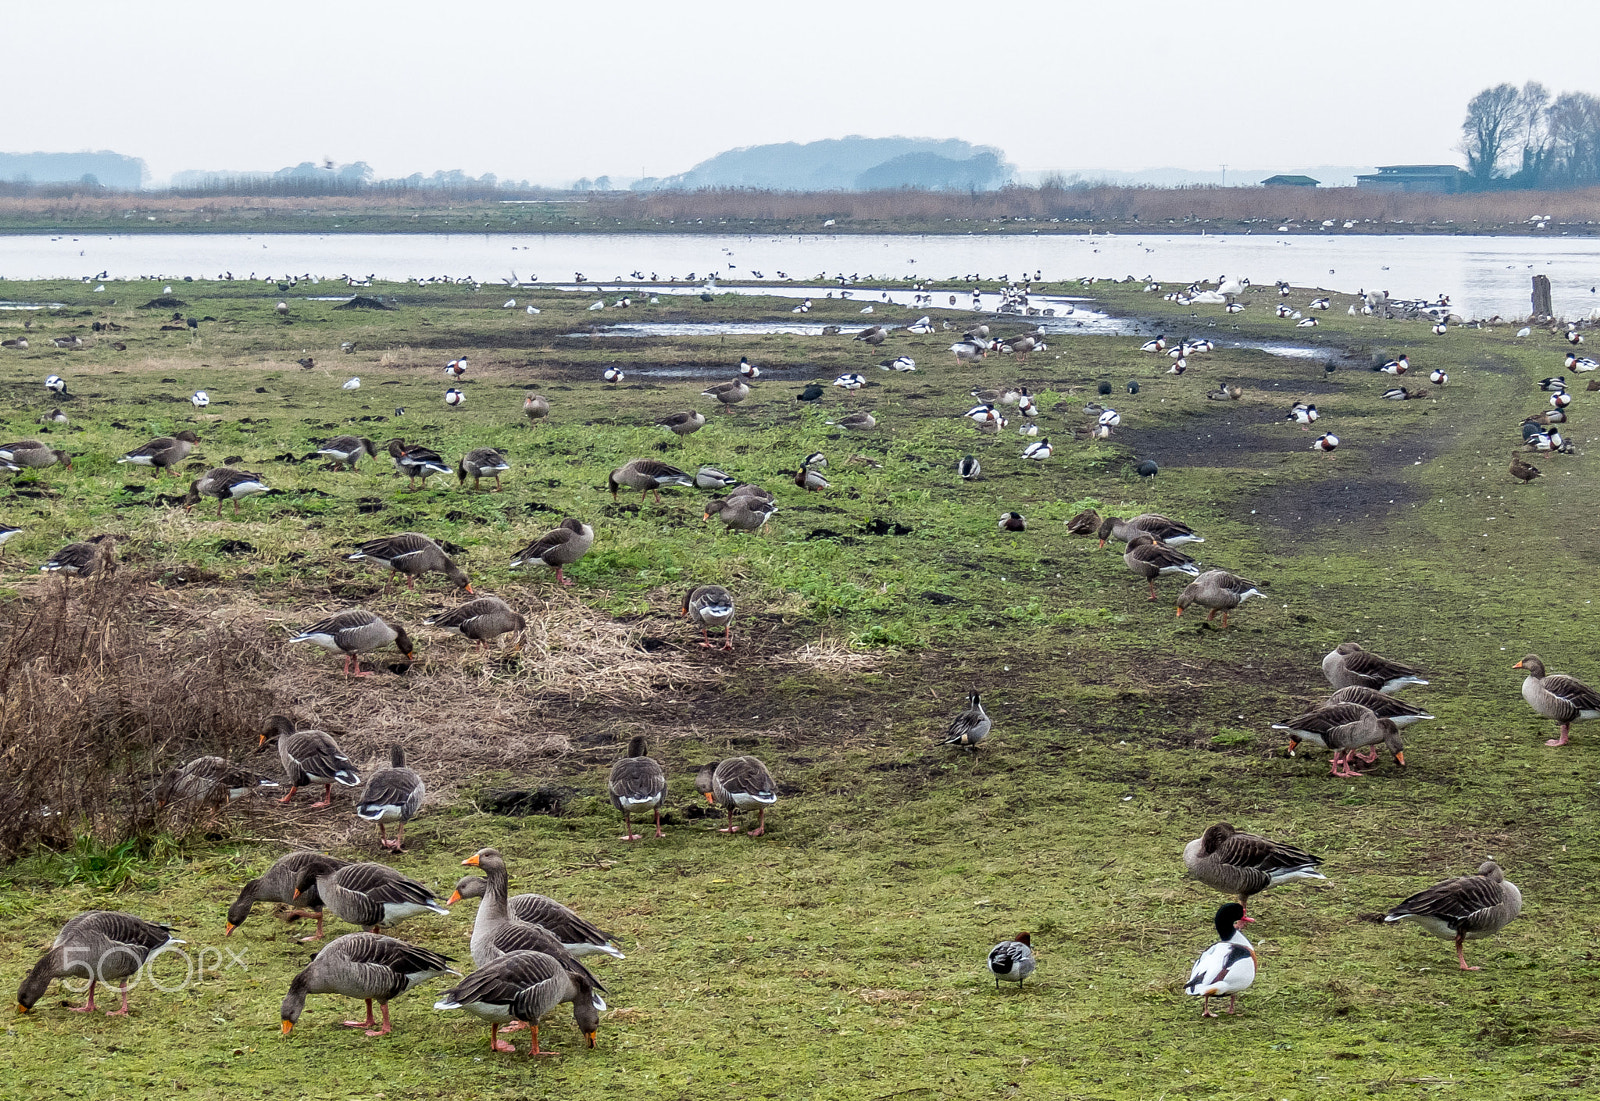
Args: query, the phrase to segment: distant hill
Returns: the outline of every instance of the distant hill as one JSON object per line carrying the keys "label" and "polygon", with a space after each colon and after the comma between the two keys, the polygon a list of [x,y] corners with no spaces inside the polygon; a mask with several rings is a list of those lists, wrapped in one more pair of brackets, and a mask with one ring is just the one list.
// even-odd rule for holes
{"label": "distant hill", "polygon": [[744,188],[798,191],[861,190],[903,187],[938,189],[992,189],[1007,183],[1014,171],[997,148],[973,145],[957,139],[848,137],[805,143],[781,143],[725,151],[676,176],[642,179],[632,185],[635,190],[717,188]]}
{"label": "distant hill", "polygon": [[89,182],[113,189],[138,190],[148,174],[144,160],[107,151],[71,153],[0,153],[0,180],[36,184]]}

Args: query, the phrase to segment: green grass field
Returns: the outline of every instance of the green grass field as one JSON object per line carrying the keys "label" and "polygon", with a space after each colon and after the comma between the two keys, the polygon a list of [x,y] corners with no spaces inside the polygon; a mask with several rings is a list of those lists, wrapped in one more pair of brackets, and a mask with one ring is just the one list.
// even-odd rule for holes
{"label": "green grass field", "polygon": [[[4,547],[5,622],[58,587],[34,568],[67,541],[114,532],[123,566],[172,612],[162,638],[222,622],[266,656],[256,689],[372,766],[400,739],[431,789],[402,856],[383,856],[345,791],[326,813],[247,799],[220,829],[167,827],[120,849],[104,837],[0,871],[0,973],[16,984],[67,917],[86,908],[126,909],[174,924],[207,973],[193,982],[169,959],[122,1019],[66,1013],[60,987],[3,1032],[8,1097],[505,1097],[1151,1098],[1548,1097],[1583,1088],[1596,1074],[1594,728],[1580,724],[1563,750],[1518,695],[1523,653],[1594,683],[1589,570],[1598,547],[1588,394],[1578,385],[1567,434],[1579,454],[1534,457],[1546,477],[1520,486],[1506,472],[1520,416],[1547,407],[1536,380],[1561,372],[1561,338],[1347,317],[1342,296],[1311,336],[1271,317],[1272,293],[1252,291],[1243,315],[1190,311],[1106,282],[1086,293],[1173,336],[1283,340],[1320,349],[1299,359],[1221,346],[1175,377],[1134,338],[1061,336],[1033,356],[958,368],[947,349],[972,315],[949,311],[957,331],[855,344],[856,306],[824,301],[805,321],[842,325],[842,336],[627,338],[584,333],[596,321],[792,321],[786,301],[724,297],[588,313],[594,295],[536,294],[537,318],[464,286],[408,291],[396,312],[348,312],[234,283],[179,287],[198,332],[159,332],[172,309],[138,309],[160,286],[0,283],[0,299],[65,302],[64,310],[0,313],[0,336],[31,347],[0,350],[5,440],[39,435],[50,373],[68,379],[70,425],[48,426],[75,463],[11,477],[0,489],[0,522],[26,529]],[[376,1041],[334,1025],[358,1007],[314,995],[291,1039],[278,1034],[278,1002],[313,950],[264,907],[227,940],[222,915],[240,886],[294,843],[393,864],[447,894],[466,855],[487,844],[506,852],[516,890],[552,894],[620,936],[628,958],[595,966],[611,991],[594,1052],[559,1011],[540,1034],[559,1059],[493,1055],[476,1019],[433,1012],[437,983],[395,1001],[395,1035]],[[1204,1022],[1181,988],[1223,898],[1184,876],[1182,845],[1220,819],[1322,855],[1329,881],[1272,891],[1252,904],[1261,972],[1238,1017]],[[1267,728],[1326,696],[1319,658],[1347,638],[1424,667],[1432,685],[1405,693],[1438,718],[1407,729],[1407,763],[1343,782]],[[1221,631],[1173,613],[1174,581],[1153,605],[1114,550],[1066,533],[1064,521],[1090,503],[1113,515],[1166,511],[1206,535],[1195,556],[1269,585]],[[342,559],[359,540],[407,529],[455,542],[476,589],[501,595],[534,621],[523,653],[484,658],[420,620],[458,599],[438,577],[387,593],[376,568]],[[1493,855],[1525,894],[1524,914],[1498,937],[1468,945],[1477,973],[1458,972],[1450,944],[1378,920],[1394,902]],[[778,494],[769,532],[742,536],[701,518],[706,492],[668,490],[661,505],[605,494],[607,472],[634,456],[719,466]],[[515,463],[503,493],[472,494],[441,478],[410,494],[384,455],[350,475],[297,459],[344,431],[429,444],[448,456],[493,443]],[[413,671],[344,683],[335,657],[284,641],[321,613],[358,604],[400,620],[419,641]],[[754,752],[771,766],[783,793],[761,840],[710,833],[691,784],[695,767],[731,752]],[[606,770],[638,732],[672,777],[666,840],[627,845],[605,794]],[[1056,454],[1031,464],[1013,428],[983,438],[962,418],[973,385],[1028,385]],[[512,553],[567,514],[592,522],[598,537],[568,590],[506,569]],[[232,458],[282,491],[223,514],[171,502],[195,473]],[[728,585],[739,601],[734,654],[704,651],[675,610],[684,590],[704,581]],[[114,462],[150,437],[188,427],[203,440],[180,484]],[[1040,969],[1023,989],[996,992],[983,963],[990,945],[1030,929]],[[1409,351],[1412,387],[1443,365],[1451,382],[1428,400],[1386,402],[1369,357]],[[979,753],[959,757],[935,744],[971,689],[981,690],[996,727]],[[397,934],[466,960],[472,902]],[[698,394],[744,355],[764,370],[748,401],[724,415]],[[558,793],[562,813],[511,818],[485,810],[487,792],[508,786]],[[1102,444],[1071,440],[1090,400],[1116,406],[1125,426]],[[793,400],[802,383],[861,370],[873,385],[805,406]],[[1304,397],[1343,443],[1329,456],[1282,415]],[[811,450],[828,454],[831,490],[807,495],[788,479]],[[446,408],[444,362],[469,354],[464,407]],[[708,426],[680,443],[652,421],[693,407]],[[521,423],[525,388],[551,399],[548,423]],[[871,409],[880,427],[851,435],[825,422]],[[915,375],[872,366],[899,353],[916,357]],[[954,464],[979,455],[985,477],[963,484]],[[1221,381],[1245,387],[1235,403],[1205,399]],[[1029,518],[1024,534],[996,530],[1010,508]],[[1146,456],[1162,464],[1153,482],[1131,473]],[[77,333],[87,346],[59,351],[48,338]]]}

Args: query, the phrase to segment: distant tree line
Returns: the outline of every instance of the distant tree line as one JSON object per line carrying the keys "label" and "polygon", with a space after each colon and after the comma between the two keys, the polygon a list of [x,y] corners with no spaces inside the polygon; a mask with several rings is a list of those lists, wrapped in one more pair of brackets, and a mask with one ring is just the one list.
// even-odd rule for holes
{"label": "distant tree line", "polygon": [[377,179],[371,167],[363,161],[338,166],[328,161],[320,164],[307,162],[271,173],[251,173],[188,171],[174,174],[171,190],[180,195],[344,195],[417,191],[441,192],[464,198],[490,198],[509,192],[533,191],[528,181],[500,180],[493,172],[474,178],[459,170],[437,171],[428,176],[418,172],[401,178]]}
{"label": "distant tree line", "polygon": [[1566,92],[1554,97],[1540,82],[1530,81],[1519,88],[1507,82],[1483,90],[1470,100],[1462,127],[1461,152],[1466,156],[1468,173],[1473,187],[1480,190],[1531,188],[1546,189],[1600,185],[1600,97],[1583,92]]}

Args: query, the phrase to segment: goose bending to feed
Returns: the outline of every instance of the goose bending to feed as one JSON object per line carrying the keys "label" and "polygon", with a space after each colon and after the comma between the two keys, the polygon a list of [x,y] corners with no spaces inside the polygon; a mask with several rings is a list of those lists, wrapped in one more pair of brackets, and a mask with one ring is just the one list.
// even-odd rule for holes
{"label": "goose bending to feed", "polygon": [[69,578],[75,576],[84,578],[109,573],[115,562],[115,539],[109,535],[101,535],[82,542],[71,543],[59,550],[39,568],[41,572],[60,573]]}
{"label": "goose bending to feed", "polygon": [[1148,601],[1153,602],[1159,598],[1154,583],[1158,577],[1170,574],[1181,574],[1193,578],[1199,576],[1200,571],[1194,560],[1176,549],[1159,544],[1149,534],[1141,534],[1133,537],[1128,543],[1123,557],[1126,565],[1135,575],[1145,578],[1148,584]]}
{"label": "goose bending to feed", "polygon": [[329,734],[320,730],[296,730],[293,721],[285,715],[274,715],[268,718],[268,729],[259,736],[258,748],[264,748],[270,736],[276,735],[278,752],[290,789],[279,801],[288,804],[299,787],[319,783],[325,786],[324,800],[311,805],[311,810],[332,806],[332,785],[336,782],[342,786],[355,787],[362,781],[353,763]]}
{"label": "goose bending to feed", "polygon": [[1125,543],[1142,533],[1170,547],[1206,541],[1187,525],[1160,514],[1143,514],[1125,520],[1107,516],[1100,523],[1097,533],[1100,548],[1111,538]]}
{"label": "goose bending to feed", "polygon": [[160,805],[179,800],[227,804],[255,790],[280,787],[277,781],[236,764],[222,757],[208,755],[191,760],[163,780],[156,792],[156,799]]}
{"label": "goose bending to feed", "polygon": [[[281,1006],[281,1030],[287,1036],[299,1020],[308,994],[337,994],[366,1001],[366,1021],[344,1020],[343,1027],[365,1029],[368,1037],[390,1034],[389,1001],[422,983],[447,974],[461,976],[450,964],[450,958],[387,936],[360,932],[342,935],[325,945],[293,980]],[[381,1006],[382,1020],[380,1028],[373,1014],[373,1002]]]}
{"label": "goose bending to feed", "polygon": [[498,449],[491,447],[481,447],[469,451],[460,459],[457,470],[460,486],[464,487],[468,477],[472,478],[474,492],[480,490],[481,477],[488,476],[493,477],[495,493],[502,491],[500,476],[511,468],[504,454]]}
{"label": "goose bending to feed", "polygon": [[164,470],[183,461],[199,441],[197,436],[191,429],[177,432],[173,437],[162,437],[151,440],[143,446],[126,453],[117,460],[118,464],[127,463],[154,468],[154,477],[160,477]]}
{"label": "goose bending to feed", "polygon": [[463,636],[476,642],[478,651],[486,649],[487,645],[507,633],[524,631],[528,622],[523,615],[515,611],[500,598],[492,596],[482,596],[425,619],[423,624],[447,629],[458,630]]}
{"label": "goose bending to feed", "polygon": [[578,562],[591,549],[594,539],[594,529],[577,518],[568,517],[556,528],[544,534],[515,554],[509,565],[513,569],[538,563],[555,570],[558,583],[568,587],[575,582],[564,576],[563,568]]}
{"label": "goose bending to feed", "polygon": [[710,397],[722,404],[725,413],[730,412],[733,405],[743,401],[750,394],[750,386],[745,379],[739,378],[728,382],[712,386],[701,392],[702,396]]}
{"label": "goose bending to feed", "polygon": [[192,481],[182,503],[186,512],[192,510],[202,497],[213,497],[217,499],[217,517],[221,518],[224,501],[233,500],[236,517],[239,513],[239,502],[244,497],[271,492],[262,474],[238,470],[230,467],[217,467],[208,471],[198,479]]}
{"label": "goose bending to feed", "polygon": [[1237,994],[1247,990],[1253,983],[1257,968],[1257,955],[1241,930],[1245,921],[1244,909],[1239,903],[1228,903],[1219,909],[1214,920],[1219,940],[1203,952],[1192,969],[1185,990],[1190,996],[1203,996],[1202,1018],[1218,1016],[1209,1009],[1209,997],[1227,995],[1229,999],[1228,1013],[1235,1014]]}
{"label": "goose bending to feed", "polygon": [[720,805],[727,810],[728,825],[717,831],[732,834],[741,832],[734,824],[735,811],[758,809],[758,827],[747,832],[749,837],[758,837],[765,834],[764,815],[766,808],[775,804],[777,795],[771,774],[760,760],[752,756],[737,756],[703,767],[696,777],[696,787],[711,805]]}
{"label": "goose bending to feed", "polygon": [[654,423],[658,427],[663,427],[668,429],[674,434],[680,437],[688,436],[700,430],[705,425],[705,416],[697,410],[687,410],[673,413],[659,419]]}
{"label": "goose bending to feed", "polygon": [[543,396],[534,392],[527,392],[524,397],[523,412],[530,424],[536,424],[549,416],[550,408],[548,400]]}
{"label": "goose bending to feed", "polygon": [[1249,898],[1270,888],[1301,880],[1327,878],[1316,870],[1322,859],[1297,848],[1257,835],[1238,832],[1227,821],[1206,828],[1201,837],[1188,843],[1183,852],[1183,862],[1189,874],[1215,890],[1238,897],[1241,907],[1241,920],[1251,922],[1255,920],[1246,916]]}
{"label": "goose bending to feed", "polygon": [[119,911],[92,910],[77,915],[65,923],[48,951],[29,972],[20,985],[17,998],[18,1011],[27,1014],[45,993],[53,979],[73,977],[89,979],[88,997],[84,1005],[71,1007],[75,1012],[93,1012],[96,1008],[94,995],[96,983],[120,983],[121,1000],[119,1009],[106,1011],[108,1016],[122,1016],[128,1013],[128,978],[136,974],[155,953],[170,945],[182,945],[187,942],[173,937],[173,927]]}
{"label": "goose bending to feed", "polygon": [[309,867],[302,869],[296,884],[295,901],[314,906],[320,903],[341,919],[375,934],[381,926],[391,926],[423,913],[448,914],[449,910],[438,903],[432,891],[424,885],[385,865],[363,862],[347,864],[337,869]]}
{"label": "goose bending to feed", "polygon": [[968,749],[975,749],[988,735],[992,728],[992,721],[982,707],[980,694],[972,691],[967,698],[967,708],[954,718],[942,740],[942,744]]}
{"label": "goose bending to feed", "polygon": [[287,641],[293,642],[310,642],[330,650],[337,650],[344,655],[344,673],[348,676],[367,676],[373,674],[360,668],[360,654],[379,649],[392,643],[408,662],[414,659],[413,643],[403,627],[390,624],[374,613],[359,607],[337,613],[302,630]]}
{"label": "goose bending to feed", "polygon": [[[355,815],[364,820],[376,823],[382,848],[402,853],[404,826],[421,810],[426,790],[422,776],[407,766],[403,747],[395,743],[390,750],[390,767],[379,770],[370,776],[356,807]],[[386,824],[390,822],[396,822],[396,837],[391,840],[386,837]]]}
{"label": "goose bending to feed", "polygon": [[703,519],[710,519],[714,514],[730,529],[742,531],[759,531],[776,510],[772,501],[749,495],[728,498],[713,498],[706,503]]}
{"label": "goose bending to feed", "polygon": [[1526,670],[1522,689],[1523,698],[1539,715],[1559,722],[1559,738],[1546,740],[1546,746],[1557,747],[1567,744],[1571,724],[1578,721],[1600,718],[1600,694],[1575,678],[1561,674],[1548,673],[1540,658],[1535,654],[1528,654],[1512,667]]}
{"label": "goose bending to feed", "polygon": [[409,478],[408,488],[414,491],[417,487],[417,479],[421,479],[423,489],[429,476],[447,475],[452,472],[438,452],[421,445],[406,445],[402,439],[396,438],[389,441],[385,446],[399,472]]}
{"label": "goose bending to feed", "polygon": [[350,435],[342,435],[327,440],[316,453],[326,457],[340,467],[353,471],[357,469],[358,462],[364,456],[376,457],[379,452],[372,439]]}
{"label": "goose bending to feed", "polygon": [[[261,876],[245,883],[227,913],[224,936],[230,936],[248,917],[256,902],[273,902],[291,906],[296,900],[296,890],[303,872],[312,869],[315,874],[345,867],[350,861],[313,852],[295,852],[280,858]],[[299,918],[315,916],[317,924],[315,935],[301,940],[322,940],[324,917],[321,900],[317,899],[314,909],[287,912],[284,917]]]}
{"label": "goose bending to feed", "polygon": [[1228,627],[1228,613],[1252,597],[1266,598],[1256,584],[1224,570],[1211,570],[1203,573],[1183,590],[1178,599],[1177,615],[1181,616],[1184,609],[1194,603],[1210,609],[1206,621],[1210,623],[1218,610],[1223,611],[1222,628]]}
{"label": "goose bending to feed", "polygon": [[556,1053],[539,1049],[539,1020],[565,1002],[571,1002],[575,1020],[589,1047],[594,1048],[599,1019],[598,998],[592,986],[549,955],[538,951],[517,951],[504,955],[472,973],[467,979],[442,995],[434,1007],[439,1010],[463,1009],[491,1023],[490,1051],[514,1051],[511,1044],[498,1038],[499,1028],[514,1021],[527,1023],[531,1036],[530,1056],[548,1056]]}
{"label": "goose bending to feed", "polygon": [[613,806],[623,814],[626,832],[619,839],[630,842],[641,840],[643,835],[634,833],[631,826],[631,813],[653,811],[655,822],[655,837],[662,838],[660,809],[668,790],[666,775],[660,764],[648,755],[645,736],[636,735],[630,740],[626,755],[615,763],[608,778],[608,790]]}
{"label": "goose bending to feed", "polygon": [[0,463],[10,464],[15,467],[36,469],[48,467],[58,463],[68,470],[72,470],[72,458],[66,451],[51,448],[46,444],[34,438],[0,446]]}
{"label": "goose bending to feed", "polygon": [[356,552],[347,556],[348,561],[368,560],[389,566],[391,572],[386,578],[386,590],[396,573],[406,576],[408,589],[414,589],[416,579],[430,572],[441,572],[455,585],[469,593],[474,592],[467,575],[452,561],[441,546],[428,536],[414,532],[405,532],[375,539],[359,545]]}
{"label": "goose bending to feed", "polygon": [[[542,926],[556,936],[566,950],[576,957],[603,954],[618,959],[627,957],[610,943],[617,939],[559,902],[542,895],[527,893],[511,896],[508,900],[509,911],[516,922]],[[452,905],[466,898],[485,898],[488,890],[487,878],[479,876],[466,876],[458,881],[447,905]]]}
{"label": "goose bending to feed", "polygon": [[[1380,719],[1388,719],[1400,728],[1418,721],[1434,719],[1433,715],[1392,695],[1365,686],[1353,685],[1337,690],[1325,701],[1325,705],[1352,703],[1370,708]],[[1357,755],[1370,762],[1376,758],[1375,750],[1369,754]]]}
{"label": "goose bending to feed", "polygon": [[[1390,719],[1381,718],[1371,709],[1356,703],[1335,703],[1271,726],[1291,733],[1290,753],[1295,752],[1301,742],[1309,742],[1333,752],[1329,775],[1341,778],[1353,778],[1363,775],[1351,769],[1350,762],[1356,750],[1383,743],[1390,748],[1398,765],[1405,767],[1404,749],[1396,724]],[[1375,750],[1369,759],[1376,760]]]}
{"label": "goose bending to feed", "polygon": [[1480,970],[1465,962],[1464,941],[1496,934],[1519,915],[1522,904],[1521,891],[1504,876],[1503,871],[1494,860],[1481,864],[1476,874],[1447,880],[1405,899],[1384,917],[1386,924],[1412,919],[1434,936],[1455,940],[1460,970]]}
{"label": "goose bending to feed", "polygon": [[684,595],[679,614],[689,617],[692,624],[702,628],[703,640],[700,647],[710,649],[713,645],[709,638],[709,629],[718,628],[724,631],[724,643],[721,649],[728,651],[734,650],[731,628],[735,607],[731,594],[724,587],[716,585],[705,585],[692,588]]}
{"label": "goose bending to feed", "polygon": [[641,458],[632,460],[611,472],[608,483],[610,492],[615,502],[620,488],[635,489],[641,491],[641,504],[646,494],[654,492],[656,503],[660,505],[660,490],[665,487],[674,486],[693,487],[694,478],[682,470],[657,460]]}
{"label": "goose bending to feed", "polygon": [[1358,642],[1344,642],[1323,657],[1322,668],[1326,678],[1335,689],[1357,686],[1372,688],[1384,693],[1394,693],[1408,685],[1428,685],[1428,681],[1420,677],[1418,669],[1365,650]]}
{"label": "goose bending to feed", "polygon": [[1000,942],[989,951],[987,959],[988,970],[995,976],[997,993],[1001,981],[1017,983],[1020,993],[1022,983],[1036,971],[1036,961],[1031,946],[1031,934],[1025,931],[1019,933],[1012,940]]}

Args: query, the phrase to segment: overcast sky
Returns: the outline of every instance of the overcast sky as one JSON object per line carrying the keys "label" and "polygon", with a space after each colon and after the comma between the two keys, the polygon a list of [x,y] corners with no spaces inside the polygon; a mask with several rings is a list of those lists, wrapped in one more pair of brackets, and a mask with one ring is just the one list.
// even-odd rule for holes
{"label": "overcast sky", "polygon": [[448,169],[558,185],[582,176],[669,175],[732,146],[856,135],[954,137],[999,147],[1021,169],[1251,168],[1453,162],[1465,102],[1486,84],[1542,80],[1552,91],[1600,89],[1582,46],[1600,33],[1600,3],[1521,0],[1416,3],[1405,0],[1248,5],[1140,0],[1125,3],[826,0],[798,3],[601,0],[591,3],[386,0],[381,3],[100,0],[48,3],[3,0],[0,27],[8,47],[0,81],[8,106],[0,147],[6,152],[110,150],[144,158],[158,181],[181,169],[270,170],[308,160],[367,161],[381,177]]}

